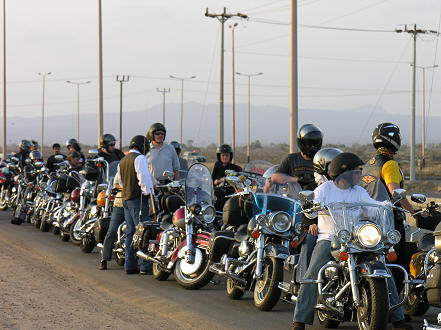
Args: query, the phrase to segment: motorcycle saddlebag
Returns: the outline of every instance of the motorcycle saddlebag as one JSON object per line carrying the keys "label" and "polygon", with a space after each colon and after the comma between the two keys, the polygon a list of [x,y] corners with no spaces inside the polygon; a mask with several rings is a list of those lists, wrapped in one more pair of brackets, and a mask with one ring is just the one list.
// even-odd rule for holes
{"label": "motorcycle saddlebag", "polygon": [[58,176],[55,187],[55,192],[58,193],[63,193],[67,191],[66,183],[67,181],[67,176],[66,174],[62,174]]}
{"label": "motorcycle saddlebag", "polygon": [[96,221],[93,229],[95,240],[98,243],[103,243],[107,232],[109,228],[110,221],[111,217],[104,217],[106,218],[101,218]]}
{"label": "motorcycle saddlebag", "polygon": [[234,237],[234,233],[230,231],[218,231],[210,233],[210,242],[209,240],[210,252],[209,257],[210,261],[219,262],[223,254],[227,253],[230,247],[235,241]]}
{"label": "motorcycle saddlebag", "polygon": [[248,224],[250,218],[247,215],[243,210],[243,202],[239,196],[234,196],[229,199],[226,202],[223,209],[223,223],[227,226],[239,226],[243,224]]}
{"label": "motorcycle saddlebag", "polygon": [[430,305],[437,306],[441,306],[441,264],[436,264],[429,272],[427,276],[426,283],[426,290],[427,300]]}

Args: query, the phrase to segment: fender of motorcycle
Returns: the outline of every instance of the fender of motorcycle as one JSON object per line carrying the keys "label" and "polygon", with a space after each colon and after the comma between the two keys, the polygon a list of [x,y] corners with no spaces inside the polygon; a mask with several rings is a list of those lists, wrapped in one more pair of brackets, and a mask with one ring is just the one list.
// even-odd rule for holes
{"label": "fender of motorcycle", "polygon": [[77,218],[80,218],[80,212],[78,212],[72,216],[68,221],[65,226],[66,227],[68,227],[74,223]]}
{"label": "fender of motorcycle", "polygon": [[289,257],[290,253],[288,249],[284,245],[270,243],[265,246],[264,251],[264,258],[267,257],[273,257],[284,260]]}
{"label": "fender of motorcycle", "polygon": [[[210,235],[205,233],[200,233],[193,235],[193,244],[198,247],[206,249],[207,247],[208,249],[209,243]],[[169,262],[167,266],[167,269],[171,269],[178,258],[179,253],[187,244],[187,238],[185,238],[174,252],[172,257]]]}
{"label": "fender of motorcycle", "polygon": [[388,268],[383,263],[376,261],[368,261],[357,265],[357,267],[359,271],[359,276],[362,277],[383,278],[390,278],[391,274]]}

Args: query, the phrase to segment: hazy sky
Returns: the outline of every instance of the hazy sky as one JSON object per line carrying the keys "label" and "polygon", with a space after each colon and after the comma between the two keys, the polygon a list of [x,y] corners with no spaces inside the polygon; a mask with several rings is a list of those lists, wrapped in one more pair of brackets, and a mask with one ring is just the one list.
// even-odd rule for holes
{"label": "hazy sky", "polygon": [[[265,75],[253,79],[252,102],[259,105],[289,106],[290,0],[186,0],[103,0],[104,112],[119,112],[119,84],[115,82],[115,74],[130,74],[130,80],[125,86],[124,110],[129,111],[142,110],[162,102],[162,98],[155,88],[172,88],[166,102],[180,102],[180,83],[167,78],[171,74],[181,76],[196,75],[197,79],[187,82],[185,88],[185,100],[208,104],[218,102],[220,22],[204,16],[206,6],[219,13],[225,5],[232,13],[241,12],[250,16],[251,21],[231,20],[225,24],[240,23],[236,30],[236,71],[250,73],[261,72]],[[47,81],[46,115],[67,114],[76,112],[76,92],[74,86],[65,83],[66,79],[78,81],[92,80],[92,83],[81,88],[81,112],[96,113],[98,106],[97,0],[7,0],[7,45],[8,113],[12,116],[41,116],[41,79],[36,72],[53,72]],[[346,109],[368,104],[379,104],[389,113],[410,113],[410,107],[412,43],[410,34],[340,31],[299,27],[299,108]],[[400,25],[417,23],[428,29],[440,29],[441,2],[432,0],[298,0],[299,24],[351,28],[393,30]],[[429,34],[418,37],[417,65],[428,66],[434,64],[437,39]],[[231,101],[231,30],[226,27],[225,32],[225,81],[226,112]],[[440,116],[441,73],[435,70],[430,115]],[[237,76],[237,103],[247,103],[246,79]],[[426,70],[426,88],[430,89],[432,82],[432,70]],[[262,19],[282,24],[261,24]],[[417,84],[421,85],[422,78],[419,71]],[[416,99],[421,105],[421,95]]]}

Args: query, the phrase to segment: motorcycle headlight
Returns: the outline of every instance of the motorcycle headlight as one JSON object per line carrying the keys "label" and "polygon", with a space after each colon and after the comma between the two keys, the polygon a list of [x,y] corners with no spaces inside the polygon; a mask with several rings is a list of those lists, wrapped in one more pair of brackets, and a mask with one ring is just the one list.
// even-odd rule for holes
{"label": "motorcycle headlight", "polygon": [[357,229],[357,233],[356,235],[358,240],[360,244],[364,246],[364,247],[371,248],[377,245],[381,240],[381,232],[379,228],[375,225],[371,224],[365,224],[367,225],[363,225]]}
{"label": "motorcycle headlight", "polygon": [[338,240],[342,243],[349,243],[351,240],[351,235],[349,231],[345,229],[338,231],[337,236]]}
{"label": "motorcycle headlight", "polygon": [[288,231],[290,229],[292,220],[290,216],[285,212],[281,211],[277,211],[279,212],[272,213],[268,219],[267,225],[276,232],[281,233]]}
{"label": "motorcycle headlight", "polygon": [[268,219],[266,215],[264,214],[260,214],[256,216],[256,222],[261,225],[267,224],[266,223]]}
{"label": "motorcycle headlight", "polygon": [[214,221],[216,213],[216,211],[214,207],[210,205],[205,205],[207,206],[202,207],[201,211],[202,215],[202,219],[207,223],[211,223]]}
{"label": "motorcycle headlight", "polygon": [[399,242],[401,238],[401,234],[396,230],[392,230],[387,233],[387,239],[390,244],[394,245],[398,243]]}

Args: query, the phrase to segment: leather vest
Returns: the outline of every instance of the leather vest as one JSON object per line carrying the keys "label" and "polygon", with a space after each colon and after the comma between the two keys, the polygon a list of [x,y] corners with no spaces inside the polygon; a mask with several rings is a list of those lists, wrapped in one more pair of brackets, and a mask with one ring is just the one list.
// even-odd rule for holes
{"label": "leather vest", "polygon": [[134,165],[135,159],[141,154],[134,152],[130,152],[121,160],[119,164],[120,170],[120,174],[123,187],[122,192],[122,200],[130,200],[141,196],[141,187],[139,186],[139,182],[137,176]]}

